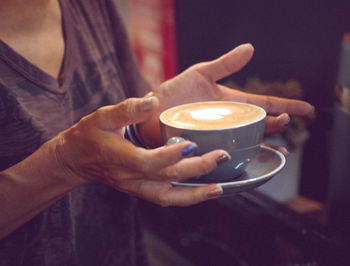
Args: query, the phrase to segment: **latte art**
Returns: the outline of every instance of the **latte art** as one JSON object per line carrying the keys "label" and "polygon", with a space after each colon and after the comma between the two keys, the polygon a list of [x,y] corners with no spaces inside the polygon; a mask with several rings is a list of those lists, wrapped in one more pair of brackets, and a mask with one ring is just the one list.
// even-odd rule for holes
{"label": "latte art", "polygon": [[265,111],[259,107],[252,105],[243,104],[232,102],[201,102],[197,103],[194,103],[177,106],[170,109],[162,113],[161,118],[162,122],[175,127],[191,129],[200,129],[205,130],[235,127],[245,125],[259,120],[265,117]]}
{"label": "latte art", "polygon": [[[230,115],[231,113],[231,111],[227,109],[223,108],[202,108],[204,109],[190,111],[186,111],[184,112],[188,112],[190,116],[194,119],[199,121],[216,120],[224,119],[225,115]],[[177,115],[179,114],[178,112]]]}

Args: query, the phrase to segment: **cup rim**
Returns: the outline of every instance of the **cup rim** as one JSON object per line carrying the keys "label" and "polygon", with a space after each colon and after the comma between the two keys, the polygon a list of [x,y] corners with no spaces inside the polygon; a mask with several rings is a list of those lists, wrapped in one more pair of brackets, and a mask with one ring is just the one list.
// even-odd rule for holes
{"label": "cup rim", "polygon": [[[267,115],[266,110],[261,107],[257,105],[249,103],[240,102],[232,101],[202,101],[200,102],[194,102],[183,104],[177,105],[169,108],[161,112],[159,119],[162,124],[166,126],[179,129],[183,129],[189,131],[220,131],[244,127],[261,121],[265,119]],[[195,104],[200,104],[203,103],[227,103],[231,104],[232,103],[236,104],[252,106],[253,107],[259,109],[263,112],[262,116],[256,120],[250,121],[250,122],[234,126],[212,129],[204,129],[188,128],[167,123],[166,123],[162,117],[164,113],[170,110],[183,106]]]}

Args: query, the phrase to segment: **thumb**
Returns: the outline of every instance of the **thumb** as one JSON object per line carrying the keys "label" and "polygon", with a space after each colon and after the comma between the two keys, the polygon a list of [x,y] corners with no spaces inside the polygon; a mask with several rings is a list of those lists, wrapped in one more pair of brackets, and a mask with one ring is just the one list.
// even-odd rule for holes
{"label": "thumb", "polygon": [[129,98],[116,105],[108,106],[100,108],[96,113],[97,115],[97,123],[100,128],[106,130],[112,130],[116,129],[121,128],[134,123],[138,123],[146,120],[152,116],[152,115],[158,107],[159,103],[158,98],[154,96],[149,97],[139,98]]}

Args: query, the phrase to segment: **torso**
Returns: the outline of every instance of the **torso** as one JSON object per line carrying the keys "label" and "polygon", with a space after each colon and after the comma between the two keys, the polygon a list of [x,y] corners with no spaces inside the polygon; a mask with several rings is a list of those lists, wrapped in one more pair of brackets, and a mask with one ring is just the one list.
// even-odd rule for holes
{"label": "torso", "polygon": [[[21,34],[4,34],[0,27],[0,67],[0,171],[26,158],[48,140],[75,123],[82,117],[102,106],[120,102],[127,96],[137,96],[132,91],[145,86],[132,59],[115,5],[115,1],[103,0],[59,0],[62,8],[63,29],[59,28],[57,23],[49,35],[50,27],[38,30],[36,38],[23,39],[18,46],[13,40],[21,40]],[[12,265],[16,266],[31,265],[41,266],[52,265],[78,266],[113,265],[145,265],[144,257],[137,220],[135,205],[135,199],[99,183],[91,183],[69,193],[45,211],[11,234],[7,238],[0,241],[0,265]],[[46,33],[52,38],[58,39],[61,44],[54,46],[51,41],[41,37]],[[49,58],[53,65],[42,59],[47,53],[55,55]],[[64,34],[54,38],[62,30]],[[32,49],[25,47],[26,42]],[[36,47],[39,39],[42,43]]]}

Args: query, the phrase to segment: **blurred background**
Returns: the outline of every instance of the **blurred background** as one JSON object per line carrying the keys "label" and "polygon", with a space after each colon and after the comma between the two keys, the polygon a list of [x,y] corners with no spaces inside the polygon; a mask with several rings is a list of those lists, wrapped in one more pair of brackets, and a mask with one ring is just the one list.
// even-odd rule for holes
{"label": "blurred background", "polygon": [[[198,62],[214,59],[242,43],[251,42],[255,48],[254,58],[243,70],[219,82],[231,87],[255,93],[307,100],[316,107],[316,117],[308,121],[293,117],[291,127],[285,134],[267,137],[266,142],[287,146],[291,153],[284,170],[265,185],[249,193],[244,193],[231,198],[186,209],[168,208],[164,209],[144,203],[147,213],[166,220],[146,232],[151,242],[164,241],[160,246],[170,248],[157,254],[173,254],[165,259],[170,266],[169,258],[185,259],[189,264],[198,265],[255,265],[350,265],[341,250],[350,240],[350,216],[348,212],[350,205],[350,152],[350,114],[349,110],[350,80],[350,50],[344,36],[350,29],[350,2],[346,0],[263,1],[255,0],[117,0],[129,32],[130,40],[142,71],[151,84],[155,86]],[[228,237],[230,229],[223,233],[229,241],[207,236],[219,232],[207,230],[212,226],[209,218],[198,227],[198,217],[210,217],[214,208],[218,218],[224,214],[216,212],[221,208],[223,213],[230,212],[233,218],[223,215],[224,219],[233,220],[226,227],[238,226],[235,221],[239,218],[247,227],[240,228],[241,238],[235,239]],[[284,250],[278,250],[281,257],[265,258],[252,243],[233,257],[232,247],[248,235],[245,230],[255,232],[255,236],[273,251],[285,244]],[[190,258],[196,254],[202,254],[200,246],[187,255],[181,248],[192,242],[209,244],[209,250],[214,245],[222,258],[229,253],[228,257],[219,264],[210,264],[210,260],[219,259],[215,256],[203,260]],[[167,238],[166,231],[158,233],[158,227],[168,225],[176,227],[183,223],[180,218],[186,219],[187,232],[178,232],[179,238]],[[277,220],[281,231],[268,227],[263,228],[269,233],[262,234],[255,224],[257,214],[262,223],[277,226]],[[302,238],[299,234],[302,229],[315,231],[321,238]],[[294,220],[299,227],[288,225],[287,220]],[[328,248],[328,255],[315,254],[325,251],[321,248]],[[248,249],[256,260],[245,256]],[[322,239],[330,240],[323,247]],[[158,223],[148,219],[150,225]],[[292,242],[297,237],[301,242]],[[303,243],[310,252],[302,248]],[[307,228],[310,222],[316,223]],[[288,236],[281,237],[284,231]],[[336,263],[333,256],[339,257]],[[194,227],[188,226],[191,221]],[[286,250],[292,250],[290,254]]]}

